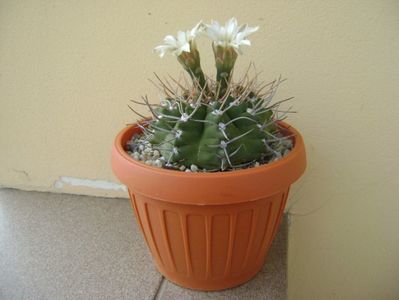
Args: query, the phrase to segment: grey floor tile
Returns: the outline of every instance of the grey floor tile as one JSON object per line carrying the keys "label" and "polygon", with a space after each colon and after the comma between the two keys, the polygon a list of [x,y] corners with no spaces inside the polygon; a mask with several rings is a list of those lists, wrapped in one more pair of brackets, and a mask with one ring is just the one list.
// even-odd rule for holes
{"label": "grey floor tile", "polygon": [[251,300],[263,299],[268,300],[281,300],[286,299],[287,279],[286,280],[287,262],[287,220],[285,217],[269,252],[266,262],[260,273],[249,282],[238,287],[218,292],[199,292],[182,288],[164,279],[158,292],[157,298],[164,300],[172,300],[179,299],[190,300],[215,299],[220,300],[224,299],[233,300],[242,300],[246,299]]}
{"label": "grey floor tile", "polygon": [[181,288],[162,278],[153,265],[150,255],[133,216],[129,201],[125,199],[111,199],[47,193],[27,192],[10,189],[0,189],[0,300],[30,299],[188,299],[286,299],[286,273],[287,225],[285,220],[272,246],[263,270],[250,282],[239,287],[220,292],[197,292]]}
{"label": "grey floor tile", "polygon": [[153,265],[149,253],[133,216],[129,201],[125,199],[110,199],[46,193],[26,192],[9,189],[0,189],[0,300],[30,299],[153,299],[162,278]]}

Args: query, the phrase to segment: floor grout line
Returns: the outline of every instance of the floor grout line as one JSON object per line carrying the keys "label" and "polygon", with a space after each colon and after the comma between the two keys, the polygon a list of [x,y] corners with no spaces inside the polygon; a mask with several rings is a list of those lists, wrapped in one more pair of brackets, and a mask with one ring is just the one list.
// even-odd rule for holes
{"label": "floor grout line", "polygon": [[157,300],[161,299],[163,292],[163,291],[165,287],[165,278],[163,275],[157,290],[153,298],[153,300]]}

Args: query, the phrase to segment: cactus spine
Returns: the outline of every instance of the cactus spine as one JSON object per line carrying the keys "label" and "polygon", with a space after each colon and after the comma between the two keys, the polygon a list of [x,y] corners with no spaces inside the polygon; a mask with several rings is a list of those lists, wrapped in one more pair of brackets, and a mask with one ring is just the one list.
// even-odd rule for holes
{"label": "cactus spine", "polygon": [[[160,89],[165,93],[160,105],[150,104],[147,98],[143,98],[153,117],[141,124],[144,133],[154,149],[158,150],[166,160],[166,166],[181,165],[188,167],[195,165],[202,169],[214,171],[238,168],[244,167],[256,161],[262,161],[276,155],[278,148],[284,146],[284,140],[288,138],[281,135],[277,121],[283,119],[288,111],[279,116],[278,105],[286,100],[271,104],[278,86],[284,81],[280,78],[268,84],[260,86],[256,83],[256,76],[250,80],[247,72],[240,83],[233,83],[231,77],[239,48],[241,44],[249,45],[249,41],[242,38],[258,29],[246,26],[237,27],[236,21],[218,29],[215,24],[196,26],[196,30],[200,30],[200,26],[208,27],[212,40],[217,72],[215,81],[206,77],[201,69],[199,53],[194,40],[195,32],[178,33],[178,38],[173,41],[170,36],[165,38],[166,45],[159,46],[155,49],[162,55],[167,51],[173,51],[180,63],[190,76],[193,84],[186,84],[173,80],[177,86],[172,86],[167,80],[163,81],[158,76]],[[227,30],[229,26],[232,36],[229,43],[220,42],[212,31],[212,26],[221,31]],[[237,40],[238,33],[242,33],[241,40]],[[187,40],[184,44],[183,34]]]}

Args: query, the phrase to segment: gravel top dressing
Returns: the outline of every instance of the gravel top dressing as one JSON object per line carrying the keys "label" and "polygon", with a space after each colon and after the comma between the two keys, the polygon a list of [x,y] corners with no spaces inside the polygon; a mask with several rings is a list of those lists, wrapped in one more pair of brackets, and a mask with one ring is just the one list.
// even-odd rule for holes
{"label": "gravel top dressing", "polygon": [[285,139],[282,134],[279,141],[270,145],[270,153],[266,153],[262,159],[258,161],[253,161],[246,164],[239,168],[232,168],[227,165],[223,166],[219,169],[211,170],[201,169],[194,165],[186,166],[177,162],[173,163],[168,162],[168,159],[161,155],[161,154],[148,140],[145,136],[136,134],[127,142],[126,146],[127,152],[133,159],[144,162],[146,164],[151,166],[185,172],[206,172],[229,171],[254,167],[257,167],[261,165],[276,161],[290,153],[293,146],[292,140],[288,138]]}

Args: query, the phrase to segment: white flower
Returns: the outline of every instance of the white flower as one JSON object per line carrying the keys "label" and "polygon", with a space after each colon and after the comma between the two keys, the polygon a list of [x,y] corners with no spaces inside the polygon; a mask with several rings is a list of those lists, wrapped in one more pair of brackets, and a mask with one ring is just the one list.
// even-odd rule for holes
{"label": "white flower", "polygon": [[214,41],[214,45],[219,46],[226,47],[230,46],[238,53],[242,54],[241,47],[243,45],[251,46],[251,42],[247,38],[247,36],[257,31],[260,27],[250,27],[246,24],[239,26],[236,18],[232,18],[226,22],[225,26],[221,26],[217,21],[212,21],[210,25],[206,25],[206,35]]}
{"label": "white flower", "polygon": [[167,53],[171,53],[176,56],[179,56],[183,52],[190,52],[190,44],[194,43],[195,38],[197,37],[200,32],[202,32],[204,26],[201,20],[192,30],[184,32],[179,30],[176,37],[168,35],[164,38],[164,44],[158,46],[154,48],[154,52],[158,53],[162,57]]}
{"label": "white flower", "polygon": [[177,34],[177,38],[173,36],[169,35],[167,35],[164,39],[164,44],[158,46],[154,48],[154,52],[158,53],[162,58],[166,53],[171,53],[176,56],[179,56],[183,51],[186,52],[190,52],[190,48],[189,39],[186,32],[179,31]]}
{"label": "white flower", "polygon": [[204,23],[201,21],[196,25],[189,31],[187,31],[187,36],[191,39],[189,40],[194,41],[197,36],[204,32],[205,27]]}

